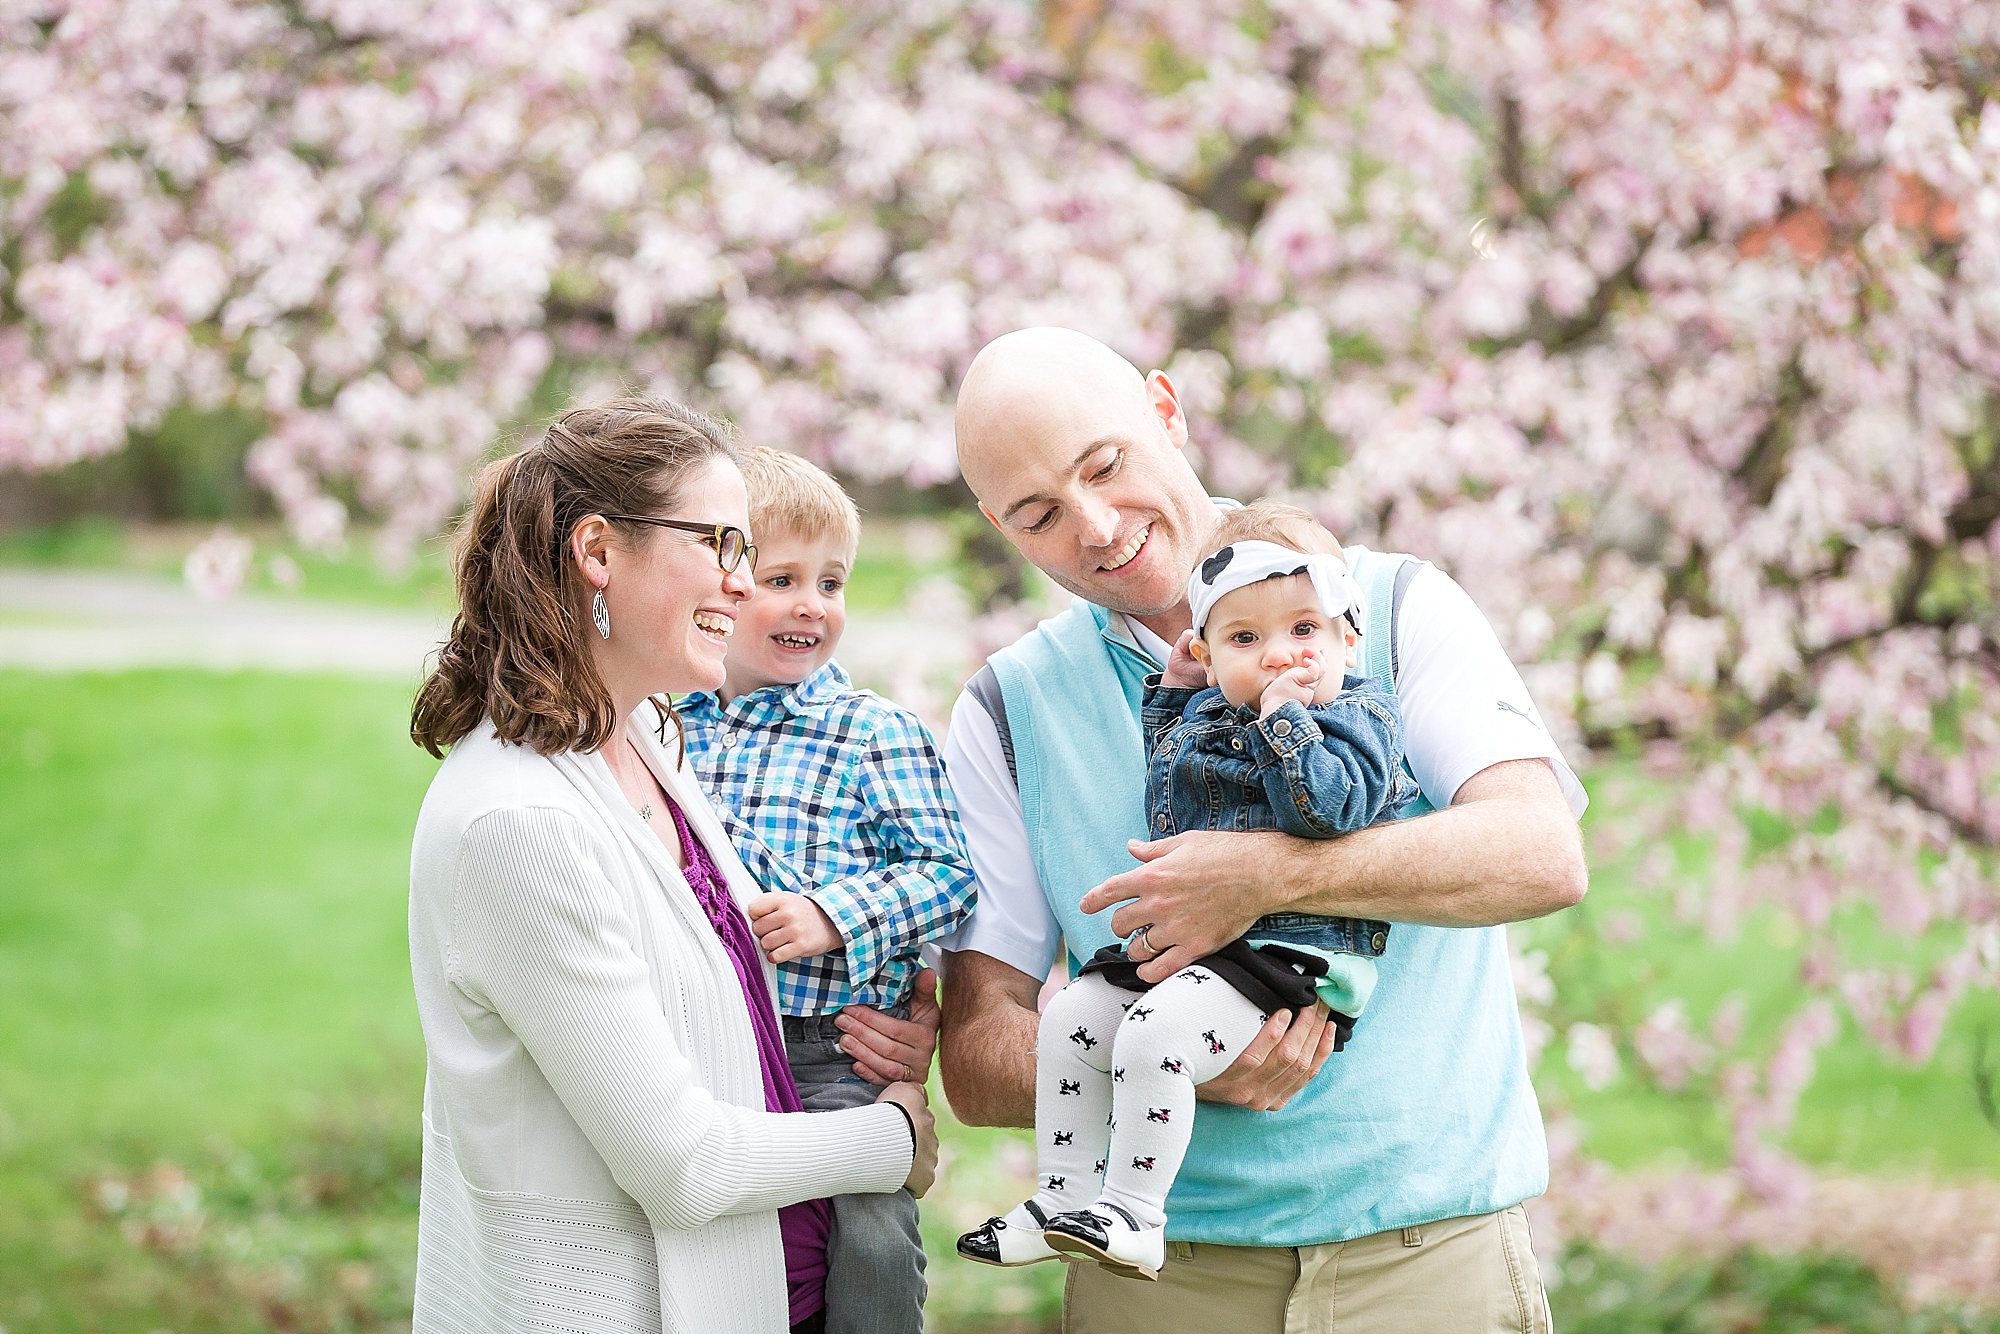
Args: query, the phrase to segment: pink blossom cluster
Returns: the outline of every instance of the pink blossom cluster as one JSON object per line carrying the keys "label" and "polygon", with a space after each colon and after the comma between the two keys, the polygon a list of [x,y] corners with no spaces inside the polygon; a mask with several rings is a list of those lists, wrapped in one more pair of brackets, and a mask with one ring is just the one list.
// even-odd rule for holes
{"label": "pink blossom cluster", "polygon": [[1797,1198],[1774,1202],[1749,1190],[1734,1174],[1662,1172],[1618,1174],[1567,1163],[1556,1173],[1549,1195],[1530,1204],[1538,1251],[1554,1255],[1570,1240],[1581,1239],[1652,1262],[1683,1257],[1715,1258],[1746,1247],[1777,1253],[1805,1252],[1854,1258],[1901,1286],[1910,1301],[1988,1308],[2000,1303],[2000,1188],[1989,1182],[1944,1185],[1922,1181],[1825,1176],[1806,1182]]}
{"label": "pink blossom cluster", "polygon": [[[0,468],[43,469],[114,450],[177,404],[251,411],[265,426],[250,467],[305,540],[336,544],[356,515],[384,521],[392,549],[435,532],[461,500],[470,465],[541,402],[630,386],[702,399],[744,428],[865,478],[952,482],[951,388],[985,339],[1030,322],[1081,327],[1176,378],[1192,417],[1198,460],[1218,491],[1296,495],[1345,536],[1434,558],[1487,607],[1572,754],[1638,754],[1666,783],[1642,837],[1696,830],[1715,850],[1698,882],[1657,858],[1648,871],[1687,919],[1726,935],[1754,911],[1779,911],[1809,935],[1797,1017],[1774,1046],[1668,1008],[1541,1031],[1592,1084],[1631,1066],[1674,1087],[1707,1080],[1730,1102],[1744,1174],[1768,1196],[1798,1195],[1770,1150],[1832,1025],[1848,1021],[1911,1060],[1930,1054],[1957,999],[2000,974],[2000,594],[2000,98],[1997,0],[1630,0],[1022,4],[1015,0],[723,0],[699,6],[484,0],[0,0],[0,256]],[[1843,947],[1832,926],[1859,914],[1908,949]],[[203,583],[226,586],[242,554],[221,541],[197,562]]]}

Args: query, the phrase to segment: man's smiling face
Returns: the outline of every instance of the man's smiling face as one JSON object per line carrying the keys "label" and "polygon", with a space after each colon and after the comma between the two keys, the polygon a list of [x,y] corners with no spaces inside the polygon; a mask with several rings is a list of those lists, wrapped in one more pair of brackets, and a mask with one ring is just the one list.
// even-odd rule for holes
{"label": "man's smiling face", "polygon": [[960,392],[956,424],[961,470],[984,511],[1023,556],[1062,587],[1110,610],[1143,616],[1165,613],[1184,602],[1186,579],[1216,521],[1213,506],[1183,453],[1187,431],[1172,385],[1161,372],[1147,378],[1100,343],[1066,330],[1024,330],[995,341],[975,361]]}

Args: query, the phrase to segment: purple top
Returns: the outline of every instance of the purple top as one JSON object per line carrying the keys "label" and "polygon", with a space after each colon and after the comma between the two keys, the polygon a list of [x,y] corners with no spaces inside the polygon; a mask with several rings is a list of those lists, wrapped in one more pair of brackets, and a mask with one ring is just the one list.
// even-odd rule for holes
{"label": "purple top", "polygon": [[[783,1041],[762,967],[762,958],[744,915],[730,894],[723,876],[675,803],[667,801],[685,857],[684,875],[734,966],[755,1032],[767,1111],[803,1112],[802,1102],[787,1061]],[[826,1199],[810,1199],[778,1210],[788,1285],[790,1322],[796,1325],[823,1309],[827,1267],[827,1246],[831,1225],[831,1205]]]}

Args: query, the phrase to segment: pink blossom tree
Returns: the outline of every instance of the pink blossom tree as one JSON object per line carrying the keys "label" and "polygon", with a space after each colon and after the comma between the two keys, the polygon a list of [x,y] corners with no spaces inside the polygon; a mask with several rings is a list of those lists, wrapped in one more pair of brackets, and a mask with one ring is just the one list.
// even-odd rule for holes
{"label": "pink blossom tree", "polygon": [[[437,530],[461,499],[470,464],[552,376],[582,395],[627,383],[714,403],[755,439],[798,447],[858,476],[937,486],[954,477],[948,407],[955,378],[985,338],[1030,322],[1078,326],[1173,374],[1193,415],[1201,464],[1219,490],[1304,496],[1343,534],[1432,556],[1490,611],[1574,753],[1639,756],[1670,783],[1626,841],[1699,830],[1716,853],[1698,882],[1656,857],[1641,869],[1686,918],[1725,934],[1753,908],[1777,911],[1812,933],[1795,1016],[1772,1047],[1674,1002],[1616,1027],[1547,1004],[1587,1080],[1627,1057],[1670,1087],[1699,1083],[1726,1099],[1743,1178],[1767,1197],[1799,1188],[1774,1143],[1825,1041],[1851,1020],[1891,1050],[1922,1059],[1967,988],[1993,985],[2000,945],[1992,853],[2000,834],[2000,411],[2000,5],[1988,0],[1326,0],[1059,0],[791,0],[683,5],[455,0],[9,0],[0,6],[0,468],[45,469],[116,449],[175,405],[243,410],[264,424],[249,467],[305,540],[331,543],[361,513],[403,544]],[[1828,924],[1860,911],[1892,942],[1950,923],[1943,947],[1844,954]]]}

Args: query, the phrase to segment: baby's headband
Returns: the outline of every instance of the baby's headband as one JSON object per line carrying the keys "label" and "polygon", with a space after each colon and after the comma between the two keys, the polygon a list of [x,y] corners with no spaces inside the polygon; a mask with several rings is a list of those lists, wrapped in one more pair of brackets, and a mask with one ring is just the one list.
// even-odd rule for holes
{"label": "baby's headband", "polygon": [[1228,593],[1269,578],[1303,574],[1310,577],[1321,610],[1330,618],[1348,617],[1359,634],[1362,630],[1362,600],[1360,590],[1340,558],[1326,553],[1308,554],[1266,541],[1246,541],[1225,546],[1204,559],[1189,578],[1188,593],[1194,633],[1204,637],[1207,619],[1216,602]]}

